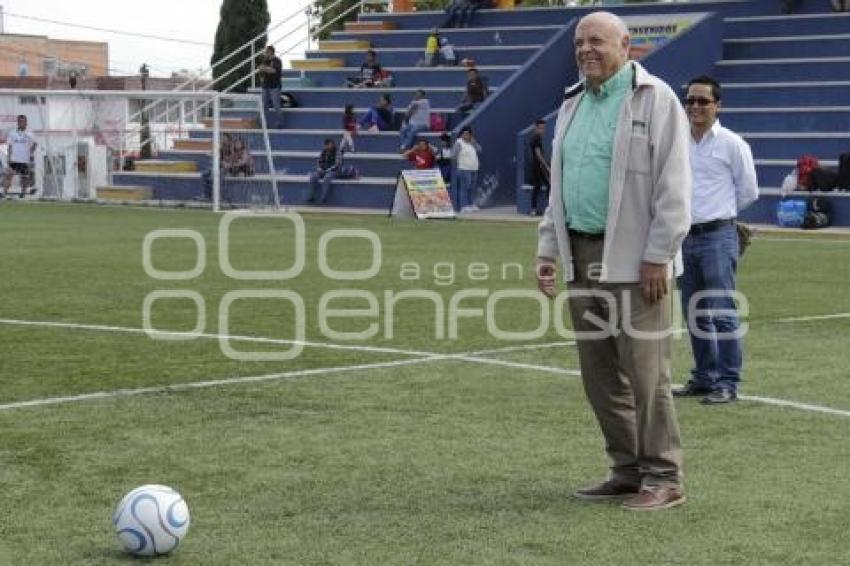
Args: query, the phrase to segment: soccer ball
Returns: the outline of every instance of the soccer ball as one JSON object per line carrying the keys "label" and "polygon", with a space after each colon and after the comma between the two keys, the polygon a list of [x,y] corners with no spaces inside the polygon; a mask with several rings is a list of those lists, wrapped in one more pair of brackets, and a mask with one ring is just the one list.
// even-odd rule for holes
{"label": "soccer ball", "polygon": [[188,531],[190,523],[189,508],[179,492],[169,487],[160,485],[145,485],[128,492],[117,506],[112,520],[118,536],[125,550],[133,555],[142,556],[150,556],[167,554],[175,550]]}

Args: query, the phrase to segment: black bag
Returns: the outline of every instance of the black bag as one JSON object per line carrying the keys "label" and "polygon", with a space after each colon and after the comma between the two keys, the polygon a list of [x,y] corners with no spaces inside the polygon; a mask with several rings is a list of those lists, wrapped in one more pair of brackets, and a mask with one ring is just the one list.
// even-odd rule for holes
{"label": "black bag", "polygon": [[818,229],[828,227],[830,223],[830,218],[828,214],[823,212],[807,212],[804,217],[802,228],[805,229]]}
{"label": "black bag", "polygon": [[299,105],[295,97],[291,93],[283,91],[285,92],[281,92],[281,108],[295,108],[299,106]]}
{"label": "black bag", "polygon": [[815,191],[831,191],[836,189],[838,180],[838,173],[835,169],[829,168],[819,167],[811,170],[811,181],[810,190]]}
{"label": "black bag", "polygon": [[837,187],[842,190],[850,191],[850,152],[839,155],[839,165],[836,183]]}
{"label": "black bag", "polygon": [[806,213],[804,214],[802,229],[817,229],[824,228],[830,225],[831,221],[831,204],[827,199],[815,197],[809,200]]}

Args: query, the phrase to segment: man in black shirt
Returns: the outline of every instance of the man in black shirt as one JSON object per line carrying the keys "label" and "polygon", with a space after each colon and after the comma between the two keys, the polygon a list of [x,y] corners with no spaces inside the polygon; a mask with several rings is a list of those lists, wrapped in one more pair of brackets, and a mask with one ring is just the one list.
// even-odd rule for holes
{"label": "man in black shirt", "polygon": [[358,76],[347,78],[347,87],[361,88],[365,87],[369,88],[374,87],[381,78],[383,74],[383,70],[377,60],[377,55],[374,50],[370,49],[366,52],[366,58],[360,69]]}
{"label": "man in black shirt", "polygon": [[[331,189],[331,185],[339,169],[340,163],[335,142],[328,137],[324,142],[324,146],[322,151],[319,156],[316,169],[309,175],[310,193],[306,203],[315,204],[318,196],[318,202],[322,204],[326,202]],[[321,194],[319,194],[319,184],[322,184]]]}
{"label": "man in black shirt", "polygon": [[544,151],[543,137],[545,133],[545,121],[538,119],[535,123],[534,130],[529,142],[529,149],[530,153],[528,161],[528,182],[532,185],[531,204],[529,215],[534,216],[542,215],[541,204],[544,209],[546,205],[546,199],[540,199],[544,185],[546,188],[545,192],[548,192],[550,183],[549,164],[545,156]]}
{"label": "man in black shirt", "polygon": [[281,123],[281,85],[282,65],[281,61],[275,54],[274,46],[268,45],[265,49],[259,70],[262,77],[262,90],[263,108],[267,111],[272,108],[274,113],[267,113],[267,127],[273,129],[279,128]]}
{"label": "man in black shirt", "polygon": [[484,81],[480,76],[477,69],[473,67],[467,70],[468,79],[466,87],[466,93],[459,109],[463,112],[467,112],[475,108],[478,104],[482,103],[489,94],[488,89]]}

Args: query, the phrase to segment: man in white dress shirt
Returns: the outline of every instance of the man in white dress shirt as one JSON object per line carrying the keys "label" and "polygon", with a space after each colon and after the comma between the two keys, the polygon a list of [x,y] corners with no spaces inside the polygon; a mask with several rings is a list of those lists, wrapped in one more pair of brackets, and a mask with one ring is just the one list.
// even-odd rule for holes
{"label": "man in white dress shirt", "polygon": [[709,76],[700,76],[690,81],[685,101],[691,131],[690,154],[693,182],[690,231],[682,244],[684,271],[679,280],[683,310],[688,327],[695,364],[687,384],[673,393],[676,397],[703,396],[702,404],[726,404],[736,399],[743,361],[742,342],[738,334],[739,323],[733,298],[739,249],[735,219],[738,213],[758,198],[757,180],[751,149],[741,137],[720,124],[717,115],[721,105],[721,86]]}

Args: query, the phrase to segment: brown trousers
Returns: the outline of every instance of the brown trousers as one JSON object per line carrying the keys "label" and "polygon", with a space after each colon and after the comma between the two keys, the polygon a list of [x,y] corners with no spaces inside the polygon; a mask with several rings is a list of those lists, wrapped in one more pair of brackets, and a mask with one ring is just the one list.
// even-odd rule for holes
{"label": "brown trousers", "polygon": [[[627,483],[648,486],[680,485],[682,460],[679,429],[670,386],[670,337],[672,296],[668,295],[656,304],[650,304],[644,300],[638,283],[599,283],[597,270],[601,263],[604,240],[575,237],[571,239],[575,280],[570,285],[569,306],[575,332],[609,334],[600,338],[578,336],[577,343],[584,389],[604,435],[607,453],[612,461],[612,478]],[[626,329],[633,329],[639,332],[663,332],[664,336],[642,337]],[[588,291],[600,293],[606,296],[587,296]],[[599,319],[606,321],[600,331]]]}

